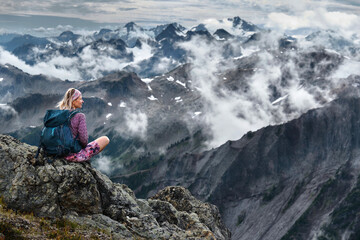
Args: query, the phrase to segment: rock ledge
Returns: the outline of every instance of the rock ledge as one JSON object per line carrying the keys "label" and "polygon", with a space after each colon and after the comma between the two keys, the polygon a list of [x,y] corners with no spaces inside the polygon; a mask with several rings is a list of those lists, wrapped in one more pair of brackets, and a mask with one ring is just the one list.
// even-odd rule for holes
{"label": "rock ledge", "polygon": [[53,218],[65,218],[85,225],[94,226],[110,231],[114,239],[127,239],[131,238],[142,239],[230,239],[230,233],[221,221],[219,212],[216,206],[199,201],[192,196],[189,191],[182,187],[166,187],[149,200],[137,199],[131,189],[123,184],[113,183],[109,178],[93,168],[87,163],[70,163],[60,158],[49,164],[41,154],[38,159],[34,159],[36,147],[25,144],[10,136],[0,135],[0,194],[7,206],[13,209],[33,213],[38,216]]}

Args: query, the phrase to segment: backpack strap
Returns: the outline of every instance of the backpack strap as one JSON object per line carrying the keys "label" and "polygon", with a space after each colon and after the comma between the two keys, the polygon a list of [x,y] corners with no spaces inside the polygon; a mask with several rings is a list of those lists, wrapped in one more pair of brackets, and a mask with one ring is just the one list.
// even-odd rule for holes
{"label": "backpack strap", "polygon": [[40,151],[42,147],[42,146],[43,145],[39,144],[35,157],[35,159],[37,159],[39,155]]}
{"label": "backpack strap", "polygon": [[[68,121],[68,122],[70,126],[70,121],[77,113],[81,113],[81,111],[79,110],[75,110],[73,111],[69,114]],[[79,134],[76,134],[78,135],[74,138],[77,140],[79,139]]]}
{"label": "backpack strap", "polygon": [[42,132],[40,136],[39,144],[38,147],[35,157],[35,159],[37,159],[40,153],[41,149],[42,147],[43,149],[43,146],[41,142],[41,137],[45,127],[43,127]]}
{"label": "backpack strap", "polygon": [[82,112],[79,110],[73,110],[75,111],[71,111],[69,115],[68,120],[69,122],[72,118],[72,116],[73,118],[76,114]]}

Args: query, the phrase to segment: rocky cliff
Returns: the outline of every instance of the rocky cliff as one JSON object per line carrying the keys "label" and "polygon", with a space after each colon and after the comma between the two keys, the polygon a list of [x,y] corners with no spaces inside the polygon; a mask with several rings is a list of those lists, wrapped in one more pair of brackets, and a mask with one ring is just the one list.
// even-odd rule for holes
{"label": "rocky cliff", "polygon": [[46,157],[40,155],[38,159],[34,158],[36,147],[22,143],[14,138],[4,135],[0,135],[0,196],[9,208],[23,212],[31,212],[35,215],[48,218],[63,218],[87,226],[106,230],[110,232],[112,239],[230,239],[230,234],[221,221],[218,209],[213,205],[201,202],[193,197],[187,189],[180,187],[167,187],[148,200],[137,199],[131,190],[125,185],[114,183],[94,168],[88,163],[71,163],[61,159],[55,159],[52,163],[48,162]]}
{"label": "rocky cliff", "polygon": [[169,158],[148,174],[154,177],[145,178],[139,192],[143,188],[154,192],[166,185],[181,185],[187,188],[199,199],[210,202],[220,208],[226,226],[230,228],[234,239],[270,239],[359,239],[360,235],[359,201],[360,185],[360,98],[343,98],[335,101],[322,108],[311,110],[299,118],[280,125],[266,127],[254,132],[249,132],[237,141],[229,141],[218,148],[199,154],[186,153]]}

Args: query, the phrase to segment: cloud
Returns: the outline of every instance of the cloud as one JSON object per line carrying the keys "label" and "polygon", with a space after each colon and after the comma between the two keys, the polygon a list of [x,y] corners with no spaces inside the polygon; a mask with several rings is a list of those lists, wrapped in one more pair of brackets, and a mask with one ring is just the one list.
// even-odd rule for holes
{"label": "cloud", "polygon": [[[152,57],[152,48],[147,43],[143,43],[141,47],[130,48],[126,49],[127,57],[123,53],[109,45],[105,44],[97,46],[97,49],[93,49],[90,45],[86,47],[88,41],[86,37],[81,37],[77,42],[60,43],[64,48],[74,49],[74,45],[86,46],[74,57],[67,57],[52,49],[51,48],[41,49],[34,47],[31,52],[33,59],[38,60],[35,64],[30,65],[16,56],[0,47],[0,64],[10,64],[15,66],[30,74],[42,74],[66,80],[66,79],[74,81],[83,80],[96,79],[101,77],[108,72],[121,70],[125,67],[129,65],[137,68],[141,68],[137,65],[143,61]],[[174,61],[168,59],[161,60],[155,68],[162,73],[170,69]],[[128,57],[132,54],[134,59],[129,61]],[[38,56],[45,56],[47,59],[40,58]]]}
{"label": "cloud", "polygon": [[[272,32],[264,37],[257,45],[261,50],[254,51],[253,46],[243,46],[242,51],[248,55],[239,59],[245,63],[253,57],[257,59],[255,68],[250,68],[254,73],[249,77],[239,75],[230,80],[238,82],[239,89],[235,91],[223,87],[223,74],[238,68],[229,57],[224,57],[222,44],[218,43],[207,43],[199,38],[179,45],[189,53],[188,61],[192,63],[191,76],[193,89],[198,91],[201,96],[200,101],[203,101],[204,108],[201,115],[196,118],[200,125],[208,126],[207,132],[213,137],[208,141],[208,147],[216,147],[228,140],[236,140],[242,137],[246,132],[255,130],[273,124],[279,124],[300,116],[310,109],[322,106],[326,102],[331,101],[334,97],[331,92],[339,83],[331,76],[327,77],[322,74],[322,89],[310,81],[302,79],[305,70],[299,67],[299,61],[309,61],[301,58],[305,55],[309,55],[313,51],[318,51],[308,46],[299,46],[299,52],[294,51],[278,52],[278,42],[282,35]],[[323,65],[329,64],[328,60],[323,60],[313,69],[314,75],[319,76]],[[238,49],[239,42],[235,41],[231,43],[233,49]],[[188,115],[193,116],[193,110]]]}
{"label": "cloud", "polygon": [[132,11],[138,9],[136,8],[118,8],[118,10],[123,11]]}
{"label": "cloud", "polygon": [[359,75],[360,77],[360,62],[355,60],[350,59],[346,59],[343,64],[341,64],[337,70],[333,73],[332,77],[336,79],[346,78],[350,76],[351,75]]}
{"label": "cloud", "polygon": [[0,127],[0,131],[3,133],[6,133],[14,130],[14,126],[18,126],[19,124],[18,114],[16,110],[12,107],[6,104],[2,103],[1,102],[6,102],[6,98],[2,98],[4,99],[0,99],[0,122],[1,120],[2,124]]}
{"label": "cloud", "polygon": [[157,73],[158,74],[164,73],[169,71],[173,69],[177,64],[177,63],[174,59],[165,57],[164,57],[157,59],[155,63],[153,68],[153,72]]}
{"label": "cloud", "polygon": [[[249,37],[249,36],[254,33],[252,32],[243,31],[240,27],[241,26],[233,27],[233,22],[232,18],[226,18],[219,20],[212,18],[210,18],[205,20],[204,19],[203,23],[208,30],[209,32],[213,34],[216,30],[221,29],[223,29],[229,33],[236,36],[242,36]],[[249,20],[243,19],[244,20],[248,22],[250,24],[252,24]]]}
{"label": "cloud", "polygon": [[115,167],[114,164],[115,164],[113,161],[112,162],[110,157],[103,155],[100,154],[99,156],[94,159],[93,164],[94,162],[94,167],[103,173],[110,175],[115,168],[121,168],[122,166],[117,162]]}
{"label": "cloud", "polygon": [[148,123],[148,119],[147,115],[139,110],[135,111],[126,111],[125,114],[125,122],[127,129],[127,133],[131,135],[131,136],[135,136],[139,137],[143,139],[146,138]]}
{"label": "cloud", "polygon": [[271,13],[267,16],[269,20],[265,26],[269,28],[273,28],[283,30],[293,30],[301,28],[316,28],[325,29],[344,30],[359,31],[359,25],[360,17],[354,14],[350,14],[336,11],[330,12],[323,9],[318,9],[314,10],[309,10],[301,12],[295,15],[278,12]]}
{"label": "cloud", "polygon": [[[14,108],[6,104],[2,103],[0,105],[0,110],[2,111],[2,115],[4,115],[4,114],[8,116],[12,116],[12,117],[17,115],[18,114]],[[3,117],[5,116],[1,116]]]}
{"label": "cloud", "polygon": [[99,46],[100,51],[94,50],[89,46],[85,47],[81,53],[79,54],[79,58],[78,67],[83,70],[86,71],[87,79],[89,78],[96,79],[103,76],[103,71],[108,71],[108,72],[116,70],[120,70],[125,67],[129,63],[124,59],[116,59],[115,56],[120,55],[118,51],[110,46],[103,45],[105,46]]}
{"label": "cloud", "polygon": [[[14,55],[0,47],[0,64],[8,64],[13,65],[30,74],[36,75],[39,74],[43,74],[63,79],[67,79],[76,80],[81,79],[78,69],[72,67],[69,69],[62,67],[58,67],[55,63],[68,64],[74,60],[61,56],[57,56],[54,61],[50,60],[49,62],[41,62],[32,66],[28,65],[22,60],[21,60]],[[63,61],[59,61],[60,58]]]}
{"label": "cloud", "polygon": [[[58,25],[55,27],[40,27],[34,28],[31,30],[37,33],[42,35],[41,36],[53,37],[54,36],[60,35],[62,32],[67,31],[73,31],[74,29],[74,27],[70,25]],[[36,35],[38,34],[33,34]]]}
{"label": "cloud", "polygon": [[[184,25],[191,26],[204,19],[212,18],[219,19],[236,16],[258,24],[265,24],[267,20],[266,16],[271,13],[284,13],[288,15],[301,16],[297,13],[303,12],[309,9],[319,9],[317,8],[329,9],[333,12],[344,12],[348,14],[359,15],[360,9],[358,1],[345,0],[347,1],[331,0],[327,1],[309,0],[288,1],[280,0],[242,0],[238,1],[234,0],[226,0],[222,1],[214,0],[210,0],[202,1],[198,0],[162,1],[146,1],[142,0],[136,1],[72,1],[68,0],[60,1],[47,1],[43,0],[31,1],[12,0],[14,1],[0,1],[0,13],[18,15],[47,16],[49,20],[42,23],[48,25],[42,27],[53,27],[61,23],[56,19],[50,19],[50,16],[73,18],[72,23],[67,22],[64,24],[86,27],[85,23],[75,22],[75,18],[84,21],[88,21],[86,26],[93,25],[97,22],[123,24],[130,21],[140,22],[150,26],[172,22],[178,22]],[[30,18],[28,22],[22,21],[25,28],[32,22],[38,25],[33,27],[38,27],[42,26],[40,22]],[[12,18],[7,18],[3,21],[12,21]]]}
{"label": "cloud", "polygon": [[233,29],[232,22],[228,21],[227,19],[223,19],[223,21],[219,21],[218,19],[210,18],[209,19],[205,19],[203,22],[205,26],[209,31],[210,33],[214,33],[217,29],[221,29],[221,28],[231,33],[233,32]]}
{"label": "cloud", "polygon": [[140,63],[142,61],[150,58],[153,56],[152,52],[152,48],[146,43],[142,43],[142,46],[140,47],[136,47],[131,49],[131,51],[133,54],[134,58],[133,63],[136,64]]}
{"label": "cloud", "polygon": [[179,45],[189,52],[190,56],[189,60],[193,65],[191,72],[191,77],[194,88],[198,90],[202,96],[204,102],[205,110],[202,118],[211,129],[212,139],[208,144],[211,147],[221,144],[230,139],[237,139],[242,133],[240,128],[251,129],[251,123],[242,118],[237,116],[241,110],[239,109],[250,102],[243,102],[237,98],[237,95],[223,89],[218,89],[219,78],[218,77],[218,73],[232,67],[230,64],[223,65],[219,63],[224,60],[222,56],[221,46],[215,43],[205,44],[203,40],[199,38],[193,38],[195,40]]}

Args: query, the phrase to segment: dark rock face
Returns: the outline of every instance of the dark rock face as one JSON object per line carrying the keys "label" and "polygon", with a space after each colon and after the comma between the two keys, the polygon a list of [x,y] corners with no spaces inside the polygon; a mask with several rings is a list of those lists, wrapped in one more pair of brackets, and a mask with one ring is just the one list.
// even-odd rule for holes
{"label": "dark rock face", "polygon": [[29,94],[37,93],[58,94],[64,95],[64,90],[73,86],[77,84],[75,84],[68,81],[63,81],[59,79],[53,79],[44,75],[31,75],[11,65],[0,65],[0,73],[2,77],[7,80],[0,82],[0,101],[3,103],[13,102],[16,98],[23,97]]}
{"label": "dark rock face", "polygon": [[42,47],[50,43],[46,38],[40,38],[36,37],[26,34],[26,35],[14,37],[12,40],[4,44],[5,48],[10,51],[12,51],[17,48],[23,45],[30,45]]}
{"label": "dark rock face", "polygon": [[242,29],[248,31],[256,31],[260,29],[257,26],[246,21],[237,16],[236,17],[227,19],[230,21],[233,21],[233,27],[241,28]]}
{"label": "dark rock face", "polygon": [[227,30],[221,29],[219,29],[213,34],[219,37],[221,39],[227,40],[235,37],[226,31]]}
{"label": "dark rock face", "polygon": [[150,199],[156,199],[168,202],[172,205],[179,211],[183,211],[189,213],[195,212],[200,218],[201,222],[205,222],[207,226],[211,229],[212,232],[219,232],[219,235],[230,236],[228,231],[223,224],[217,208],[213,205],[206,203],[204,203],[194,198],[188,190],[184,188],[174,187],[167,187],[155,195]]}
{"label": "dark rock face", "polygon": [[51,218],[60,217],[102,228],[110,229],[114,239],[127,239],[131,238],[150,239],[230,239],[230,234],[221,221],[218,209],[212,205],[198,201],[185,189],[181,187],[173,187],[165,189],[156,196],[149,200],[137,199],[131,190],[125,185],[113,183],[104,175],[93,168],[87,163],[70,163],[62,159],[54,159],[54,163],[48,163],[44,157],[40,155],[39,159],[34,159],[35,147],[24,144],[9,136],[0,135],[0,195],[9,207],[20,211],[31,212],[37,215]]}
{"label": "dark rock face", "polygon": [[68,31],[66,31],[62,33],[56,38],[60,41],[64,42],[71,41],[75,41],[80,37],[82,36],[80,35],[72,33],[74,32]]}
{"label": "dark rock face", "polygon": [[179,40],[183,38],[177,34],[181,32],[181,30],[177,28],[174,24],[169,24],[164,31],[162,31],[156,38],[155,37],[156,41],[161,41],[162,39]]}
{"label": "dark rock face", "polygon": [[[355,215],[360,212],[355,199],[358,194],[360,169],[359,165],[360,131],[360,98],[349,98],[336,100],[324,108],[310,111],[299,118],[282,125],[265,127],[256,132],[250,132],[238,141],[230,141],[218,148],[201,154],[185,154],[165,161],[148,175],[157,176],[143,181],[161,188],[167,185],[180,184],[188,189],[198,198],[213,203],[220,208],[226,225],[232,230],[234,239],[310,239],[322,236],[337,239],[342,236],[346,239],[355,239],[360,236],[357,227],[360,221]],[[149,195],[154,194],[157,189],[156,187]]]}

